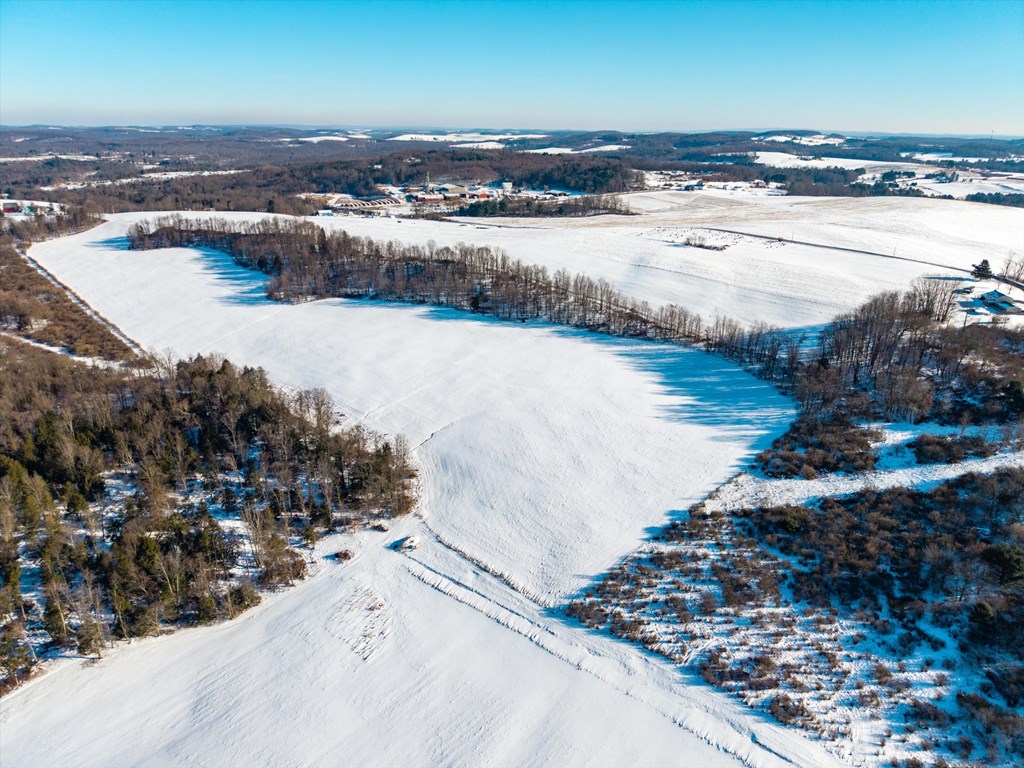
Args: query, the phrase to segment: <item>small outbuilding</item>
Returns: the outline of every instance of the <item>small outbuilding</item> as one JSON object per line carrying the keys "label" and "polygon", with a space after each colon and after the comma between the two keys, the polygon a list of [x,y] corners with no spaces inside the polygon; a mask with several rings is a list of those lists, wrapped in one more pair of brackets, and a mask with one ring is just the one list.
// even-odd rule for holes
{"label": "small outbuilding", "polygon": [[992,312],[998,314],[1024,314],[1024,312],[1014,299],[1009,296],[997,290],[993,290],[980,296],[982,303]]}

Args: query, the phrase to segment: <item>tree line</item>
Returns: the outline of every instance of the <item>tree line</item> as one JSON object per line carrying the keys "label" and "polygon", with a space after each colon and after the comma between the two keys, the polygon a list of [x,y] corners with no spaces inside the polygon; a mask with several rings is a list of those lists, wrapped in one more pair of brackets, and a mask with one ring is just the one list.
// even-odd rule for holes
{"label": "tree line", "polygon": [[622,337],[706,344],[708,348],[759,370],[766,378],[782,381],[798,356],[798,342],[792,335],[763,323],[746,329],[740,323],[720,316],[707,323],[699,315],[677,305],[655,306],[617,291],[608,281],[524,263],[493,247],[459,244],[455,246],[411,245],[352,236],[343,231],[328,233],[315,223],[277,218],[245,223],[174,216],[135,223],[127,234],[132,249],[191,246],[213,248],[229,254],[239,265],[269,274],[267,295],[274,300],[295,301],[327,297],[366,298],[441,306],[517,321],[540,320]]}
{"label": "tree line", "polygon": [[[428,174],[433,182],[474,182],[509,181],[518,187],[559,189],[587,194],[619,193],[643,187],[643,175],[620,160],[587,155],[567,157],[502,150],[426,149],[419,151],[405,150],[346,160],[271,164],[223,175],[199,175],[72,188],[64,187],[43,191],[39,187],[62,183],[63,178],[25,174],[14,176],[0,167],[0,183],[11,197],[55,200],[93,212],[116,212],[142,210],[207,210],[272,211],[285,214],[308,215],[315,209],[301,194],[348,193],[360,197],[380,195],[380,185],[417,186],[424,183]],[[90,165],[71,161],[63,161],[75,166]]]}
{"label": "tree line", "polygon": [[[71,646],[86,654],[100,652],[107,639],[141,636],[180,626],[233,616],[259,599],[253,582],[271,586],[288,583],[302,574],[305,562],[291,544],[314,541],[324,531],[407,513],[413,505],[412,470],[403,440],[388,440],[357,427],[336,428],[332,401],[323,389],[290,395],[273,386],[262,369],[239,368],[218,357],[152,361],[153,367],[92,367],[15,341],[0,340],[0,578],[0,688],[13,685],[31,669],[40,632],[49,648]],[[242,521],[244,536],[226,520]]]}
{"label": "tree line", "polygon": [[503,197],[496,199],[474,201],[452,211],[451,215],[474,217],[581,217],[606,214],[630,215],[629,206],[617,195],[581,195],[552,200],[545,200],[528,197]]}

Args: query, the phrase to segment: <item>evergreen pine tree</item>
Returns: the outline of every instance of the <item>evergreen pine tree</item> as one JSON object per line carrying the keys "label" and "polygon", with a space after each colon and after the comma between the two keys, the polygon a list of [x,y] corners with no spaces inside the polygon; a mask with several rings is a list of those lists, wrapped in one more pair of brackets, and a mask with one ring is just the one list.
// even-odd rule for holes
{"label": "evergreen pine tree", "polygon": [[992,278],[993,274],[988,259],[983,259],[979,264],[973,265],[972,276],[979,280]]}

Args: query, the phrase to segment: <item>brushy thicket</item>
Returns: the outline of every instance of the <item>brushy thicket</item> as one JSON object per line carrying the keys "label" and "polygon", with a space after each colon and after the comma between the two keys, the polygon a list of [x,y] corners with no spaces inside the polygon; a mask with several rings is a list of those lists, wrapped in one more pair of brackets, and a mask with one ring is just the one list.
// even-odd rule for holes
{"label": "brushy thicket", "polygon": [[907,444],[908,448],[913,451],[918,464],[939,463],[957,463],[969,457],[975,457],[982,458],[990,456],[994,453],[994,447],[982,437],[977,435],[945,436],[940,435],[922,434]]}
{"label": "brushy thicket", "polygon": [[755,460],[767,477],[800,477],[813,480],[820,472],[862,472],[874,469],[875,457],[871,443],[882,435],[878,432],[856,427],[848,417],[842,414],[838,414],[819,420],[803,416],[797,419],[785,434],[774,441],[771,448],[758,454]]}
{"label": "brushy thicket", "polygon": [[134,354],[124,343],[110,333],[101,323],[82,312],[62,290],[46,281],[18,254],[12,241],[6,237],[0,237],[0,330],[47,345],[65,349],[73,355],[111,360],[126,360]]}
{"label": "brushy thicket", "polygon": [[[859,492],[848,497],[823,499],[818,506],[770,507],[736,511],[739,527],[772,551],[780,552],[788,562],[789,582],[796,600],[827,609],[837,606],[846,614],[860,620],[906,656],[923,646],[937,652],[946,649],[946,641],[930,627],[947,632],[956,644],[957,664],[982,672],[988,679],[980,691],[956,690],[956,701],[992,755],[1024,756],[1024,718],[1019,714],[1024,680],[1024,469],[1009,467],[987,476],[969,473],[926,492],[903,488]],[[928,726],[927,713],[919,714],[918,723]]]}

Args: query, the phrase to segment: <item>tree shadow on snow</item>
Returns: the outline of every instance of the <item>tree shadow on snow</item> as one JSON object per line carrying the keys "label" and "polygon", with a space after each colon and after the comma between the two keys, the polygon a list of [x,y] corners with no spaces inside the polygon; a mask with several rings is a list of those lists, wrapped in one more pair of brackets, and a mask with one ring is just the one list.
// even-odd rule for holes
{"label": "tree shadow on snow", "polygon": [[[445,307],[368,299],[324,299],[344,302],[349,309],[386,307],[392,312],[415,312],[426,321],[469,323],[482,326],[495,325],[507,328],[521,327],[525,332],[546,332],[584,344],[595,345],[623,360],[635,371],[648,379],[666,395],[659,409],[659,416],[670,421],[708,426],[720,431],[720,439],[728,441],[753,437],[752,452],[763,450],[794,418],[793,404],[770,384],[756,378],[725,358],[686,345],[624,338],[534,320],[522,323]],[[275,303],[266,297],[266,275],[238,265],[226,253],[208,248],[193,249],[204,272],[228,294],[219,300],[229,306]],[[128,249],[127,239],[122,237],[101,241],[97,244],[107,248]]]}
{"label": "tree shadow on snow", "polygon": [[221,251],[209,248],[189,248],[196,253],[204,274],[229,294],[219,299],[221,303],[232,306],[244,306],[260,304],[277,304],[266,297],[267,276],[261,272],[238,265],[230,256]]}
{"label": "tree shadow on snow", "polygon": [[427,321],[519,328],[524,332],[552,334],[556,337],[594,346],[625,361],[629,367],[651,382],[666,395],[658,413],[658,417],[677,423],[696,424],[715,428],[718,433],[714,438],[732,442],[741,439],[752,439],[751,452],[757,452],[767,447],[773,439],[783,432],[795,416],[794,403],[782,395],[768,382],[758,379],[736,364],[720,356],[683,344],[623,338],[534,320],[524,323],[443,307],[366,299],[328,299],[332,301],[343,301],[350,310],[386,307],[397,312],[414,312]]}
{"label": "tree shadow on snow", "polygon": [[101,240],[87,242],[88,247],[105,250],[124,251],[131,250],[128,238],[124,236],[119,237],[113,237]]}
{"label": "tree shadow on snow", "polygon": [[692,423],[719,428],[723,439],[732,440],[744,435],[757,435],[754,449],[759,451],[762,443],[764,447],[791,422],[795,414],[793,402],[782,395],[768,382],[758,379],[734,363],[718,355],[681,344],[625,339],[578,331],[587,342],[599,345],[627,361],[630,367],[651,379],[669,397],[660,407],[660,416],[672,421]]}

